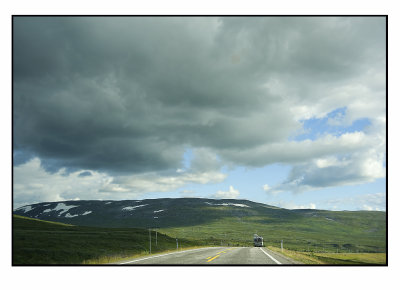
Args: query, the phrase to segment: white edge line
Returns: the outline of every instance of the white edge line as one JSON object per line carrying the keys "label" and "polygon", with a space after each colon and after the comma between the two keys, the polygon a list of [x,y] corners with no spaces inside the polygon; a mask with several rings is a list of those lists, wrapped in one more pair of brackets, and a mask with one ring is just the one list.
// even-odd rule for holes
{"label": "white edge line", "polygon": [[152,256],[144,258],[128,261],[127,262],[117,263],[120,265],[134,263],[140,261],[149,259],[154,258],[156,258],[173,254],[177,254],[187,252],[194,251],[198,251],[208,249],[215,248],[213,247],[206,247],[208,248],[194,249],[181,251],[169,253],[155,256]]}
{"label": "white edge line", "polygon": [[266,252],[261,248],[259,249],[264,253],[276,263],[279,264],[281,264],[279,261],[274,258],[269,254]]}

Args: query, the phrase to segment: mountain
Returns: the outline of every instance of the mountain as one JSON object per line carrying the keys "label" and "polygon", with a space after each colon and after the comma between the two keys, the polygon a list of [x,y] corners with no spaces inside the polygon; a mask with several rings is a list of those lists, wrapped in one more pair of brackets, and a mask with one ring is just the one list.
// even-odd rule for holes
{"label": "mountain", "polygon": [[13,214],[44,220],[84,226],[118,228],[158,228],[160,232],[167,234],[172,237],[206,241],[212,243],[241,244],[250,244],[254,233],[263,236],[266,243],[280,247],[282,239],[285,247],[294,249],[322,251],[328,249],[338,251],[361,251],[386,252],[386,213],[373,211],[333,211],[309,209],[305,210],[289,210],[247,200],[225,199],[221,200],[196,198],[164,198],[142,200],[104,201],[92,200],[52,202],[34,204],[21,207],[15,210]]}
{"label": "mountain", "polygon": [[194,198],[179,198],[177,199],[167,198],[161,199],[109,201],[88,200],[38,203],[21,207],[15,210],[14,214],[43,220],[56,221],[69,224],[89,226],[110,227],[133,227],[138,228],[161,227],[159,228],[169,227],[190,226],[207,223],[226,217],[238,217],[266,215],[275,216],[280,214],[275,210],[280,208],[278,208],[259,203],[243,200],[226,199],[222,200]]}

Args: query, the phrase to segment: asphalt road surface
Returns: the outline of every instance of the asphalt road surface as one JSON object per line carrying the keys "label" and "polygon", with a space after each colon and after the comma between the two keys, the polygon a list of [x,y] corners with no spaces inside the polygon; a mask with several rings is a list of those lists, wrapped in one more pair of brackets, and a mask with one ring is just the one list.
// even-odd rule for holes
{"label": "asphalt road surface", "polygon": [[264,265],[293,264],[294,262],[283,256],[265,248],[251,247],[214,247],[210,248],[203,248],[176,252],[151,256],[118,263],[124,265],[136,265],[143,264],[158,265],[162,264],[167,265],[179,264],[184,265],[188,265],[192,264],[199,265],[203,264],[206,265],[214,265],[218,264],[227,265],[243,265],[247,264],[254,265]]}

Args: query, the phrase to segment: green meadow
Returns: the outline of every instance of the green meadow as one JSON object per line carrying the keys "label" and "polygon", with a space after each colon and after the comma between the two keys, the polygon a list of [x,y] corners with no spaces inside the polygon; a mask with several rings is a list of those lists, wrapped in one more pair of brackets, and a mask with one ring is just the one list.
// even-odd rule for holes
{"label": "green meadow", "polygon": [[[58,222],[40,220],[14,215],[13,220],[13,265],[36,264],[105,264],[120,260],[149,254],[149,229],[139,228],[141,224],[150,228],[157,228],[157,246],[155,242],[155,231],[151,231],[152,253],[157,253],[176,250],[176,237],[180,248],[207,246],[253,246],[252,241],[253,235],[257,234],[263,237],[265,246],[280,250],[282,245],[285,254],[292,253],[294,259],[307,264],[385,264],[386,258],[386,212],[376,212],[358,211],[288,210],[251,203],[251,207],[213,206],[204,205],[204,202],[190,201],[199,204],[185,204],[186,200],[174,201],[171,206],[155,204],[147,213],[143,211],[136,216],[117,219],[103,210],[103,218],[93,219],[98,225],[69,225]],[[166,209],[155,225],[154,218],[154,210],[160,208]],[[114,222],[113,227],[101,225],[101,221],[107,224]],[[116,221],[121,221],[121,226],[117,227]]]}
{"label": "green meadow", "polygon": [[[103,228],[75,226],[53,222],[44,221],[13,215],[13,250],[12,261],[13,265],[36,265],[43,264],[47,265],[82,264],[104,264],[114,262],[126,258],[139,256],[149,254],[149,231],[143,229],[123,228]],[[161,233],[157,233],[157,246],[155,243],[155,232],[152,232],[152,253],[163,252],[169,250],[176,250],[176,240]],[[184,248],[198,246],[199,244],[195,242],[179,239],[179,248]]]}
{"label": "green meadow", "polygon": [[294,251],[285,249],[282,251],[279,247],[268,246],[268,248],[276,252],[278,252],[288,257],[304,264],[315,264],[342,265],[385,265],[387,261],[386,253],[342,253],[302,252]]}
{"label": "green meadow", "polygon": [[[305,211],[300,213],[281,209],[270,209],[270,215],[239,216],[225,217],[209,223],[191,226],[164,228],[159,230],[170,236],[174,236],[197,241],[206,241],[212,244],[221,245],[252,246],[252,236],[256,233],[264,238],[264,244],[281,248],[281,242],[284,248],[297,251],[320,252],[349,253],[365,252],[386,253],[386,237],[385,212],[343,212],[319,211],[311,216]],[[221,211],[230,209],[220,207]]]}

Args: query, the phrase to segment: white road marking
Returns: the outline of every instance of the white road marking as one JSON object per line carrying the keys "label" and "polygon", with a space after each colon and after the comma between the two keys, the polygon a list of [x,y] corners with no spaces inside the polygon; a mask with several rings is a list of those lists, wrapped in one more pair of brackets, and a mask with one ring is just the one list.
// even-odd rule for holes
{"label": "white road marking", "polygon": [[126,262],[119,263],[120,265],[125,264],[134,263],[140,261],[149,259],[154,258],[161,257],[173,254],[185,253],[186,252],[197,251],[209,249],[216,249],[213,247],[209,247],[207,248],[195,249],[182,251],[169,253],[155,256],[152,256],[135,260],[133,260]]}
{"label": "white road marking", "polygon": [[261,248],[259,249],[276,263],[279,264],[281,264],[281,263],[266,252]]}

